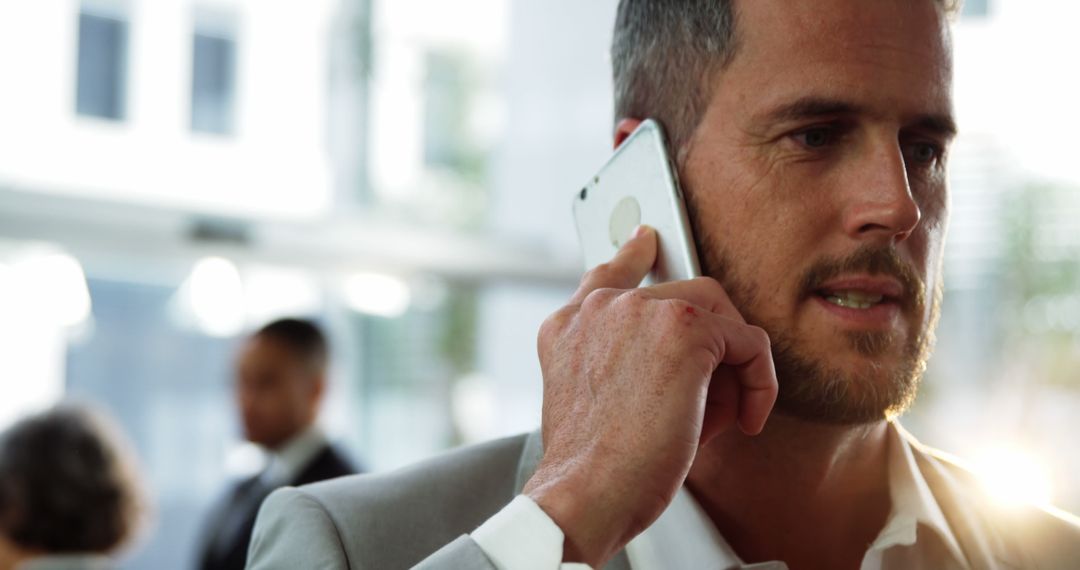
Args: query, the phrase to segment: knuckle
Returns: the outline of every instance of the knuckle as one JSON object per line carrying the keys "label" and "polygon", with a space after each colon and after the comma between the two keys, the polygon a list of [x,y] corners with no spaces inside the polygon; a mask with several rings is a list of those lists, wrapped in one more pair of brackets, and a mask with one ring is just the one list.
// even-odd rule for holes
{"label": "knuckle", "polygon": [[762,348],[767,350],[771,348],[771,340],[768,333],[762,327],[751,325],[747,325],[751,335],[755,342]]}
{"label": "knuckle", "polygon": [[621,310],[626,312],[635,314],[641,311],[646,303],[650,300],[650,296],[642,289],[630,289],[622,291],[618,296],[617,301]]}
{"label": "knuckle", "polygon": [[564,319],[560,317],[560,313],[556,312],[549,316],[541,323],[538,334],[538,342],[542,345],[549,344],[552,337],[558,334],[564,326]]}
{"label": "knuckle", "polygon": [[695,310],[693,304],[682,299],[668,299],[665,304],[669,316],[680,321],[694,314]]}
{"label": "knuckle", "polygon": [[608,287],[600,287],[600,288],[589,291],[589,295],[585,295],[585,300],[581,302],[581,306],[583,309],[587,307],[593,307],[597,304],[602,304],[607,303],[608,298],[611,297],[611,289]]}
{"label": "knuckle", "polygon": [[541,323],[538,334],[538,344],[541,348],[552,345],[557,338],[566,330],[576,313],[576,308],[571,306],[564,306],[550,315]]}
{"label": "knuckle", "polygon": [[617,275],[617,267],[611,262],[605,262],[587,271],[583,279],[583,282],[592,282],[603,283],[609,281],[615,276]]}
{"label": "knuckle", "polygon": [[661,334],[668,338],[684,338],[688,335],[695,335],[688,328],[693,322],[696,316],[696,310],[693,304],[681,299],[665,299],[662,308],[651,326],[656,327]]}
{"label": "knuckle", "polygon": [[581,304],[581,310],[584,312],[592,312],[600,310],[607,305],[612,297],[617,294],[617,290],[609,288],[598,288],[587,294]]}

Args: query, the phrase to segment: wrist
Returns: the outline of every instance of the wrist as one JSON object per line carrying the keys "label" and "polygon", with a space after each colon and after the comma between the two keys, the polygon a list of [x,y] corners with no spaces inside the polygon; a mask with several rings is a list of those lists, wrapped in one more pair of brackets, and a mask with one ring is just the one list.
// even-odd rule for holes
{"label": "wrist", "polygon": [[620,493],[614,492],[614,485],[609,485],[588,474],[591,470],[585,470],[585,474],[572,473],[565,469],[540,467],[524,488],[523,493],[531,498],[560,528],[564,534],[563,562],[582,562],[598,569],[625,544],[637,532],[632,532],[631,517],[626,515],[624,507],[618,499]]}

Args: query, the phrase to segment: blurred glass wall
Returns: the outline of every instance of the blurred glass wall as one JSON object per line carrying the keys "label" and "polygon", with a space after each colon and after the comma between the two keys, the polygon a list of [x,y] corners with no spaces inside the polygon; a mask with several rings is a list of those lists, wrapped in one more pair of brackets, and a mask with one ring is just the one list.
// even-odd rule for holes
{"label": "blurred glass wall", "polygon": [[[301,3],[242,0],[17,0],[0,8],[0,269],[0,426],[65,395],[99,402],[116,415],[137,446],[155,501],[154,523],[125,563],[131,568],[189,568],[205,509],[229,481],[259,469],[261,455],[241,441],[231,399],[232,354],[246,332],[280,315],[314,316],[333,339],[333,383],[321,423],[370,470],[392,469],[451,446],[534,428],[538,424],[541,381],[534,346],[538,324],[565,301],[581,273],[569,197],[610,153],[611,99],[607,52],[616,1],[524,0],[309,0]],[[1080,39],[1070,30],[1080,8],[1062,0],[971,0],[956,25],[956,102],[962,133],[952,157],[953,216],[946,265],[947,289],[938,346],[919,401],[904,423],[919,436],[999,476],[997,484],[1080,511],[1080,453],[1069,441],[1080,425],[1080,175],[1072,133],[1079,128],[1080,79],[1063,65],[1080,55]]]}

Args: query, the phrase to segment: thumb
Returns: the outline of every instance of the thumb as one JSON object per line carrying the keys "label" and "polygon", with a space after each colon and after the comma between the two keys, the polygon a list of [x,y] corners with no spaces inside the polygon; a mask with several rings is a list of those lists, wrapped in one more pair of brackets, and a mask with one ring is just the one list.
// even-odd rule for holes
{"label": "thumb", "polygon": [[571,304],[579,304],[594,290],[604,288],[628,289],[637,287],[652,268],[655,263],[657,255],[657,236],[654,229],[645,225],[640,225],[634,230],[633,237],[623,245],[611,261],[596,267],[586,273],[579,287],[571,299]]}

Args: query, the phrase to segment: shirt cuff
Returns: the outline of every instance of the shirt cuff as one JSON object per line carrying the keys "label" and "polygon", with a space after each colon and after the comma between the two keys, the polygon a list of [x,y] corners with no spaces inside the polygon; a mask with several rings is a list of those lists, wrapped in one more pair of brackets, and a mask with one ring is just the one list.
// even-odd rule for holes
{"label": "shirt cuff", "polygon": [[582,563],[562,563],[564,534],[557,524],[530,498],[524,495],[518,495],[510,503],[475,530],[470,535],[498,570],[588,570],[589,566]]}

